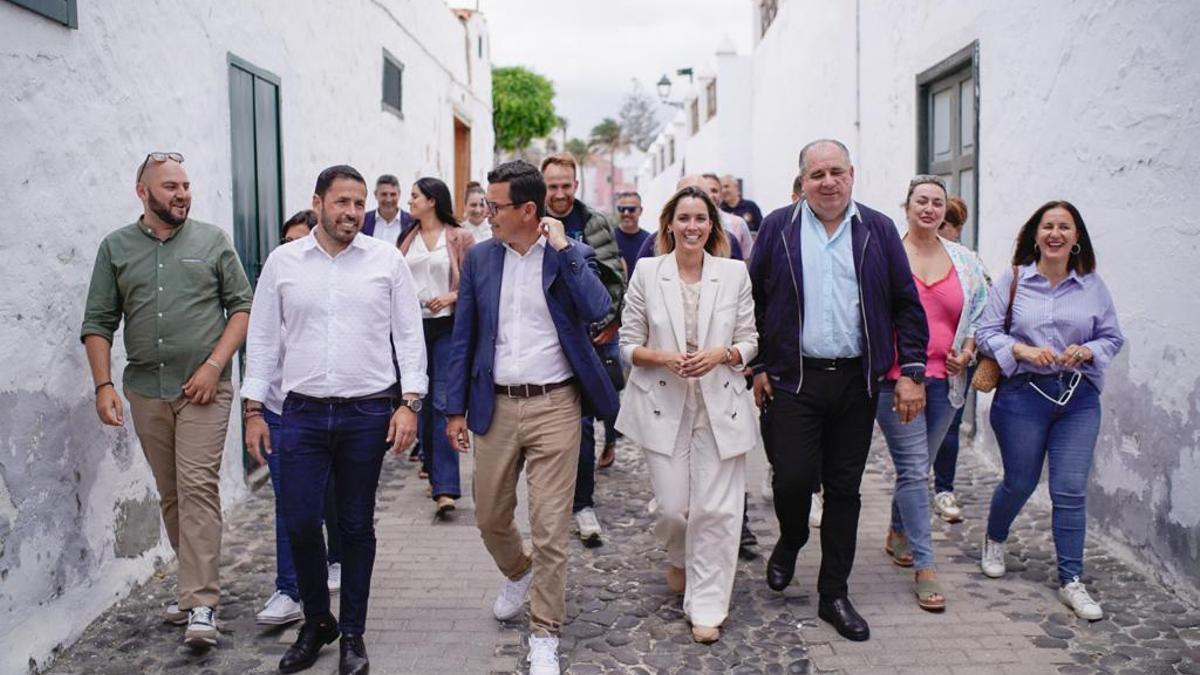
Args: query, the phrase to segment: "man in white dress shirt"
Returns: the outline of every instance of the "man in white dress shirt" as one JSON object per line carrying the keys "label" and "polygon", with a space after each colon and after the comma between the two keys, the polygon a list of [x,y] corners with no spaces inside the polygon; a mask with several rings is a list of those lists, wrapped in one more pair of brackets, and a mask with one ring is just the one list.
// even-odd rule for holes
{"label": "man in white dress shirt", "polygon": [[[350,166],[326,168],[318,178],[311,206],[321,221],[311,235],[273,250],[262,271],[253,303],[247,347],[247,374],[241,390],[245,401],[246,443],[253,451],[279,452],[281,497],[306,619],[297,639],[280,661],[280,672],[291,673],[311,667],[321,647],[342,635],[339,673],[359,675],[369,670],[363,637],[376,544],[374,526],[375,494],[384,455],[389,448],[397,454],[414,442],[421,399],[427,390],[426,361],[420,309],[410,271],[396,246],[361,234],[367,193],[365,179]],[[322,495],[331,473],[334,477],[343,561],[339,620],[330,614],[325,547],[321,529]],[[279,447],[272,449],[261,406],[272,381],[281,376],[285,396]],[[400,374],[398,378],[391,350],[378,348],[390,340],[394,347]]]}

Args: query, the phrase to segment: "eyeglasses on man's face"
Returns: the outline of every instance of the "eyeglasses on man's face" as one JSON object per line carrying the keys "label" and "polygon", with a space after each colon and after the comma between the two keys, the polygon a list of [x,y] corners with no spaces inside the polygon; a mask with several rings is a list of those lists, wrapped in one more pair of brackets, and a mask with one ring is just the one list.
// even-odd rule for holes
{"label": "eyeglasses on man's face", "polygon": [[489,215],[496,215],[501,208],[518,206],[523,203],[512,202],[506,203],[499,203],[488,200],[485,204]]}

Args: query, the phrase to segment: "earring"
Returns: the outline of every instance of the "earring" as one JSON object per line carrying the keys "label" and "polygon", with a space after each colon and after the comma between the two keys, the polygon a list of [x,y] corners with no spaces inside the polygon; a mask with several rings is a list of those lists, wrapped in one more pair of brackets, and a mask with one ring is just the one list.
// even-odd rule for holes
{"label": "earring", "polygon": [[1040,256],[1040,248],[1036,242],[1033,246],[1033,251],[1035,258]]}
{"label": "earring", "polygon": [[1081,251],[1081,247],[1079,243],[1076,243],[1071,249],[1071,254],[1074,255],[1079,255]]}

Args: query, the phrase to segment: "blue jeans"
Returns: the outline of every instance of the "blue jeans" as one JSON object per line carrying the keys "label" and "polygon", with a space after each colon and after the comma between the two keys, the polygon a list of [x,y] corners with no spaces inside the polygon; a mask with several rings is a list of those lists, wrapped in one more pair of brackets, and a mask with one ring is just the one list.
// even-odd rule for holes
{"label": "blue jeans", "polygon": [[[263,417],[269,428],[271,444],[274,451],[266,455],[266,459],[275,499],[275,520],[277,571],[275,585],[276,589],[297,602],[300,598],[295,569],[283,513],[279,475],[279,455],[277,451],[281,440],[281,417],[267,409],[263,408]],[[340,538],[337,528],[337,514],[334,495],[334,481],[330,478],[325,495],[323,519],[328,543],[327,559],[330,564],[340,563]]]}
{"label": "blue jeans", "polygon": [[429,379],[429,392],[424,399],[419,419],[418,436],[432,490],[431,497],[448,496],[456,499],[461,496],[459,453],[453,449],[446,434],[447,419],[444,413],[448,383],[446,379],[447,368],[450,357],[453,318],[426,319],[423,323],[427,355],[427,372]]}
{"label": "blue jeans", "polygon": [[[953,492],[957,461],[960,449],[960,429],[966,405],[956,410],[942,442],[935,455],[933,463],[935,493],[946,492]],[[968,369],[966,376],[968,391],[976,368],[973,366]]]}
{"label": "blue jeans", "polygon": [[912,548],[914,567],[919,570],[934,567],[934,557],[931,539],[930,504],[928,489],[930,450],[939,446],[951,421],[954,411],[949,402],[947,379],[926,379],[926,405],[923,412],[907,424],[901,424],[899,414],[892,410],[894,397],[895,382],[887,381],[882,385],[876,415],[878,423],[886,439],[896,470],[896,483],[892,503],[891,530],[906,534]]}
{"label": "blue jeans", "polygon": [[1052,502],[1052,531],[1056,549],[1059,580],[1065,585],[1081,576],[1086,526],[1085,500],[1088,480],[1101,419],[1099,392],[1086,378],[1082,378],[1067,404],[1060,407],[1039,394],[1035,386],[1047,395],[1057,398],[1067,390],[1071,374],[1019,376],[1002,380],[993,399],[990,418],[999,445],[1004,471],[1003,480],[994,492],[988,517],[987,536],[995,542],[1006,542],[1012,523],[1038,484],[1043,464],[1049,459],[1049,492]]}
{"label": "blue jeans", "polygon": [[[585,508],[594,508],[595,470],[595,441],[594,430],[595,418],[590,416],[581,417],[581,431],[580,454],[572,511],[576,513]],[[611,358],[620,361],[619,341],[596,346],[596,352],[601,359]],[[610,441],[615,442],[615,416],[610,420],[602,420],[606,426],[606,444]]]}
{"label": "blue jeans", "polygon": [[339,624],[343,635],[363,635],[376,547],[374,524],[375,497],[383,458],[389,448],[386,438],[394,403],[387,398],[338,403],[319,403],[290,394],[283,404],[281,443],[278,448],[281,492],[285,520],[306,621],[320,621],[330,614],[325,542],[321,532],[322,503],[312,495],[324,493],[331,473],[334,479],[338,518],[343,550]]}

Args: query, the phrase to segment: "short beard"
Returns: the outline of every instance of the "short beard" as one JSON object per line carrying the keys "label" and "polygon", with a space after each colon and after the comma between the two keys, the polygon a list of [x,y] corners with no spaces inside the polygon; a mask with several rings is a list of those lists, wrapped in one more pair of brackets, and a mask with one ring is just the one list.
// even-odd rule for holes
{"label": "short beard", "polygon": [[176,228],[182,225],[187,219],[190,210],[190,206],[186,208],[182,217],[177,217],[171,212],[169,204],[164,204],[158,201],[148,189],[147,191],[147,200],[149,209],[162,221],[172,228]]}
{"label": "short beard", "polygon": [[358,233],[361,228],[357,229],[347,238],[339,232],[336,226],[337,220],[328,216],[324,208],[322,208],[320,216],[320,226],[324,234],[334,241],[343,244],[349,244]]}

